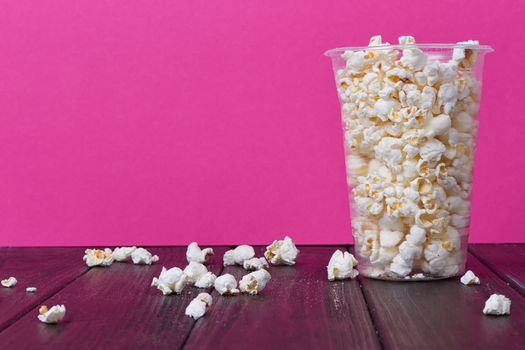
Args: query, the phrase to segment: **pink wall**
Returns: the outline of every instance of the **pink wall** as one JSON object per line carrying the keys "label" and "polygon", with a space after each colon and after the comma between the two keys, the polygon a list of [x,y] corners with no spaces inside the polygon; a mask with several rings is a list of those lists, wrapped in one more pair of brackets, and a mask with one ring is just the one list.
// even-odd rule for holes
{"label": "pink wall", "polygon": [[12,0],[2,2],[0,18],[0,245],[185,244],[193,239],[206,244],[266,243],[287,231],[301,243],[344,243],[350,241],[339,109],[329,60],[321,54],[328,48],[366,43],[371,34],[381,33],[392,42],[401,34],[413,34],[421,42],[452,42],[472,38],[493,46],[496,52],[487,57],[471,234],[473,242],[525,241],[525,177],[525,118],[523,114],[525,1],[443,1],[425,2],[327,1],[98,1],[86,0],[40,1]]}

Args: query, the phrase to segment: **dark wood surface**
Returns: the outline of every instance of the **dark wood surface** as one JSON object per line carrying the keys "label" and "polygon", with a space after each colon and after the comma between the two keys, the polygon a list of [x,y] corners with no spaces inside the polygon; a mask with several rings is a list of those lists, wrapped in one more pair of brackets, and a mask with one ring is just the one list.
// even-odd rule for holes
{"label": "dark wood surface", "polygon": [[[303,246],[296,266],[271,267],[272,279],[260,296],[223,297],[212,291],[214,302],[207,315],[196,322],[183,314],[187,304],[201,290],[188,287],[182,295],[164,296],[150,285],[152,278],[158,275],[162,267],[186,266],[185,247],[150,247],[151,251],[161,257],[159,263],[153,266],[136,266],[130,263],[114,263],[111,267],[86,269],[82,257],[84,248],[0,248],[0,272],[3,278],[13,275],[20,281],[14,289],[0,288],[0,349],[72,349],[128,349],[143,348],[152,349],[251,348],[317,348],[395,349],[490,348],[525,349],[525,297],[518,292],[524,284],[523,270],[525,245],[473,245],[467,264],[481,279],[481,286],[463,286],[457,278],[434,282],[387,282],[361,278],[347,281],[329,282],[326,277],[326,265],[336,247],[320,246]],[[501,317],[482,315],[484,302],[492,292],[504,294],[512,300],[511,315]],[[50,306],[59,303],[66,304],[67,313],[63,323],[56,325],[41,324],[37,319],[38,308],[42,303]],[[230,273],[239,278],[248,272],[239,267],[222,267],[222,255],[226,248],[218,247],[209,268],[216,273]],[[25,286],[34,285],[40,290],[34,295],[25,293]],[[256,247],[257,255],[262,256],[263,247]]]}
{"label": "dark wood surface", "polygon": [[498,245],[498,249],[494,249],[494,245],[490,244],[479,244],[475,245],[471,245],[470,248],[471,253],[475,256],[522,294],[525,295],[525,244],[504,244]]}
{"label": "dark wood surface", "polygon": [[[247,295],[224,297],[215,292],[212,294],[215,303],[211,313],[197,322],[186,345],[190,349],[219,348],[254,348],[268,349],[281,347],[303,349],[350,348],[373,349],[379,348],[379,344],[357,280],[331,282],[327,280],[326,264],[337,247],[302,247],[296,266],[277,266],[270,269],[272,278],[260,295],[253,296]],[[247,272],[240,267],[226,267],[223,273],[230,273],[239,280]],[[258,256],[262,256],[262,249],[258,249]],[[346,247],[338,247],[344,251]]]}
{"label": "dark wood surface", "polygon": [[[45,301],[46,305],[62,304],[66,305],[66,316],[63,323],[55,325],[42,324],[37,320],[38,306],[32,309],[18,321],[0,333],[0,348],[25,349],[35,349],[42,345],[54,349],[97,349],[101,348],[116,349],[142,348],[147,349],[165,348],[174,349],[181,347],[195,322],[184,314],[186,306],[202,290],[188,286],[181,295],[163,296],[159,290],[149,286],[153,277],[158,276],[163,265],[169,268],[177,266],[182,268],[186,267],[185,248],[179,247],[170,248],[150,248],[151,253],[159,255],[161,261],[151,266],[128,263],[114,263],[109,267],[98,267],[92,268],[82,276]],[[216,248],[217,257],[209,267],[210,271],[219,274],[222,268],[220,261],[225,248]],[[76,258],[82,262],[82,255]]]}
{"label": "dark wood surface", "polygon": [[[408,282],[388,282],[362,278],[361,281],[370,310],[385,348],[398,349],[525,349],[525,299],[473,256],[469,255],[467,264],[467,268],[475,272],[482,282],[479,286],[465,286],[459,282],[459,277],[440,281],[406,283]],[[492,293],[503,294],[512,300],[511,316],[485,316],[482,311],[485,302]]]}
{"label": "dark wood surface", "polygon": [[[13,276],[19,281],[14,288],[4,288],[0,286],[0,331],[46,299],[60,290],[66,285],[86,271],[87,267],[82,260],[83,253],[85,249],[81,248],[0,248],[0,280]],[[36,293],[27,293],[25,289],[30,286],[38,288]]]}

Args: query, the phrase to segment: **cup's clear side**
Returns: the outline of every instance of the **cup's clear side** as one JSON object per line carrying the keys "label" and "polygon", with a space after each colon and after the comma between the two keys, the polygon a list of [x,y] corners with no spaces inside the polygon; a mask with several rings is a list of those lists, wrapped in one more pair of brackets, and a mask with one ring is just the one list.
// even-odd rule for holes
{"label": "cup's clear side", "polygon": [[[409,281],[447,278],[463,273],[465,268],[470,219],[470,202],[472,187],[472,172],[476,142],[484,53],[478,52],[475,60],[465,61],[458,66],[453,78],[434,83],[418,83],[407,78],[401,85],[416,85],[421,93],[427,86],[438,91],[431,115],[427,113],[411,128],[398,128],[396,123],[404,123],[405,109],[410,107],[398,98],[388,117],[373,115],[377,111],[373,107],[381,98],[379,93],[369,91],[359,86],[371,71],[349,72],[346,60],[339,55],[331,55],[341,109],[350,212],[356,257],[359,262],[358,268],[362,275],[372,278]],[[428,56],[427,66],[431,61],[439,65],[451,62],[453,50],[433,50],[424,53]],[[457,101],[446,106],[441,102],[445,96],[439,97],[440,88],[447,83],[455,86],[458,94]],[[436,141],[438,147],[446,147],[441,156],[428,156],[429,148]],[[384,89],[390,85],[396,87],[396,78],[379,82],[379,88]],[[413,129],[426,133],[415,142],[410,136]],[[432,132],[430,125],[438,124],[437,118],[445,124]],[[450,125],[446,132],[441,131],[448,123],[444,113],[450,118]],[[396,52],[396,62],[403,56],[404,52]],[[372,99],[367,102],[359,101],[358,94],[364,99]],[[379,79],[386,79],[384,74],[378,71]],[[355,115],[366,115],[365,119]],[[420,152],[414,156],[415,148]]]}

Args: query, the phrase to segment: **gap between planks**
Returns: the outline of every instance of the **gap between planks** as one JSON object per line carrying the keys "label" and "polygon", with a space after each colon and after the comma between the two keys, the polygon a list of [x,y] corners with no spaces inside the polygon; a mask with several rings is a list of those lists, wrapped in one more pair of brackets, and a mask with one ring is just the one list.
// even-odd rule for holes
{"label": "gap between planks", "polygon": [[[371,321],[378,340],[379,345],[381,349],[385,349],[377,324],[372,312],[370,303],[369,302],[364,291],[364,287],[361,280],[363,277],[359,274],[357,278],[359,285],[360,291],[364,301]],[[351,253],[352,254],[354,254],[353,247],[353,245],[346,245],[345,247],[347,251]]]}
{"label": "gap between planks", "polygon": [[[489,261],[483,254],[476,249],[472,249],[474,245],[469,245],[468,252],[473,256],[481,263],[513,289],[517,291],[522,297],[525,297],[525,290],[514,280],[505,275],[504,271],[494,266]],[[493,244],[490,246],[503,246],[503,244]],[[518,281],[522,283],[525,283],[525,281]],[[524,247],[525,250],[525,244]]]}
{"label": "gap between planks", "polygon": [[[186,335],[180,347],[180,349],[184,349],[193,331],[198,320],[194,320],[194,321],[189,331]],[[217,275],[218,278],[223,272],[224,270],[224,265],[222,263],[220,271]],[[214,286],[212,286],[208,291],[209,294],[211,295],[214,289]],[[234,247],[236,246],[230,246],[227,248],[232,249],[236,248]],[[212,248],[214,249],[217,247],[213,246]],[[223,257],[221,257],[221,262],[223,259]]]}
{"label": "gap between planks", "polygon": [[[61,291],[66,287],[77,280],[77,279],[81,277],[89,271],[89,268],[87,268],[84,270],[76,276],[75,276],[70,280],[66,281],[63,285],[58,286],[46,294],[43,298],[39,303],[43,305],[45,304],[45,302],[57,294]],[[8,322],[6,323],[4,327],[0,329],[0,334],[17,322],[27,314],[32,311],[35,305],[30,304]]]}

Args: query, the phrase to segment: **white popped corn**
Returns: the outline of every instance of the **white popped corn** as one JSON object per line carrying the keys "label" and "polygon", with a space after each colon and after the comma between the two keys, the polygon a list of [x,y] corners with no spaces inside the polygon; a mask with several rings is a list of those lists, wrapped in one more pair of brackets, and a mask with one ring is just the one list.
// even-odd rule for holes
{"label": "white popped corn", "polygon": [[120,262],[130,260],[131,256],[131,254],[138,248],[134,246],[130,247],[116,247],[112,254],[114,260]]}
{"label": "white popped corn", "polygon": [[460,280],[462,284],[467,285],[479,285],[480,283],[480,281],[478,277],[470,270],[468,270],[461,278]]}
{"label": "white popped corn", "polygon": [[264,289],[266,285],[271,278],[270,273],[264,269],[259,270],[255,271],[243,276],[239,283],[239,288],[242,293],[247,293],[253,295],[257,294]]}
{"label": "white popped corn", "polygon": [[152,287],[155,287],[160,290],[164,295],[168,295],[173,293],[180,294],[188,282],[188,278],[186,274],[178,267],[174,267],[169,270],[162,266],[162,270],[158,278],[154,277],[151,284]]}
{"label": "white popped corn", "polygon": [[510,313],[511,300],[503,295],[493,294],[486,300],[483,312],[486,315],[509,315]]}
{"label": "white popped corn", "polygon": [[26,290],[26,292],[30,293],[34,293],[38,290],[37,289],[36,287],[27,287]]}
{"label": "white popped corn", "polygon": [[245,270],[254,271],[254,270],[267,269],[269,268],[269,265],[266,259],[263,257],[257,258],[255,257],[250,259],[243,262],[243,267]]}
{"label": "white popped corn", "polygon": [[202,264],[206,263],[209,258],[210,257],[214,255],[214,252],[212,248],[208,248],[202,249],[199,246],[196,242],[193,242],[188,245],[187,249],[186,256],[188,262],[195,262],[202,263]]}
{"label": "white popped corn", "polygon": [[271,264],[276,265],[295,265],[296,261],[299,251],[290,237],[286,236],[283,240],[275,240],[271,245],[267,246],[264,254],[266,258]]}
{"label": "white popped corn", "polygon": [[64,305],[55,305],[48,309],[46,305],[42,305],[39,310],[39,313],[38,318],[41,322],[49,324],[54,324],[59,322],[64,318],[66,311],[66,309]]}
{"label": "white popped corn", "polygon": [[209,272],[205,265],[197,262],[191,261],[186,267],[183,272],[186,275],[188,283],[193,285],[198,288],[210,288],[214,283],[216,276],[211,272]]}
{"label": "white popped corn", "polygon": [[112,250],[108,248],[103,249],[105,250],[95,249],[86,249],[83,259],[89,267],[102,266],[106,267],[111,265],[114,260],[112,254]]}
{"label": "white popped corn", "polygon": [[245,260],[249,260],[255,256],[255,252],[252,246],[246,245],[240,245],[234,249],[226,251],[223,257],[223,262],[224,266],[229,266],[237,264],[242,266]]}
{"label": "white popped corn", "polygon": [[214,285],[215,291],[216,289],[218,293],[222,295],[235,295],[239,294],[239,289],[237,289],[237,282],[234,276],[230,274],[225,274],[220,276],[218,276],[215,280]]}
{"label": "white popped corn", "polygon": [[143,248],[136,248],[131,254],[131,258],[134,264],[143,265],[150,265],[157,262],[160,258],[156,255],[153,255],[147,250]]}
{"label": "white popped corn", "polygon": [[359,274],[355,267],[358,262],[353,255],[348,252],[344,252],[344,253],[340,250],[336,250],[331,257],[327,267],[328,279],[329,281],[340,280],[350,278],[355,278]]}
{"label": "white popped corn", "polygon": [[192,300],[185,310],[185,315],[191,317],[196,320],[200,318],[205,314],[208,309],[212,304],[212,298],[210,294],[206,293],[200,293],[197,297]]}
{"label": "white popped corn", "polygon": [[10,288],[14,287],[17,283],[17,279],[14,277],[10,277],[6,279],[5,279],[0,282],[2,286],[6,288]]}

